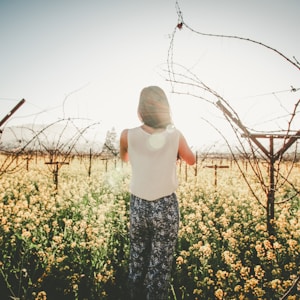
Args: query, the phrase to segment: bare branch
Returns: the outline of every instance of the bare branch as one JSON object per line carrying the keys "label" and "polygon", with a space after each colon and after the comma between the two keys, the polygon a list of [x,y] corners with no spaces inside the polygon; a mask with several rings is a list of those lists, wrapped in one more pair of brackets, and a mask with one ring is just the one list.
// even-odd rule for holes
{"label": "bare branch", "polygon": [[[263,47],[268,49],[274,52],[283,58],[295,67],[300,71],[300,67],[299,60],[298,62],[294,55],[293,57],[294,61],[289,58],[281,52],[274,48],[261,42],[248,38],[232,35],[214,34],[210,33],[206,33],[198,31],[192,28],[184,21],[182,12],[179,6],[178,1],[176,1],[176,6],[178,18],[178,24],[181,24],[179,29],[182,29],[183,27],[184,26],[192,32],[204,36],[221,38],[236,39],[256,44]],[[179,27],[177,25],[175,29]]]}

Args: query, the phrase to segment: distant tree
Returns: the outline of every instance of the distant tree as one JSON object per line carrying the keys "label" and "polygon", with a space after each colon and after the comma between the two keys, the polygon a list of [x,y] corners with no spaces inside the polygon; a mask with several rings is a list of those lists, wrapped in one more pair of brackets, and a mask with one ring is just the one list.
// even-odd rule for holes
{"label": "distant tree", "polygon": [[108,130],[106,135],[105,142],[102,149],[102,155],[108,157],[114,157],[118,155],[117,138],[117,134],[115,129],[114,127],[110,130]]}

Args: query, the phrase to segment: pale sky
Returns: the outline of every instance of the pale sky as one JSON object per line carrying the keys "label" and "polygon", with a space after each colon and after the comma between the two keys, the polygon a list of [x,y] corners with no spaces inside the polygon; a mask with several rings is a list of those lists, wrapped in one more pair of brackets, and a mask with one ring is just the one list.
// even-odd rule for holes
{"label": "pale sky", "polygon": [[[136,110],[140,91],[144,86],[159,85],[166,91],[171,105],[175,124],[184,134],[191,146],[198,147],[220,140],[220,136],[204,119],[208,120],[226,134],[226,122],[221,112],[211,105],[189,96],[173,94],[166,70],[171,37],[178,19],[174,0],[134,0],[130,1],[112,0],[53,0],[49,1],[25,0],[0,0],[0,120],[23,98],[27,99],[25,103],[4,126],[30,123],[43,124],[66,118],[88,119],[90,123],[99,122],[96,130],[103,134],[114,126],[117,131],[139,125]],[[172,56],[174,62],[184,66],[211,88],[217,92],[236,109],[245,125],[256,130],[276,130],[286,128],[289,114],[300,97],[300,71],[274,52],[248,42],[230,39],[201,36],[184,27],[175,34]],[[185,23],[198,32],[239,36],[256,40],[276,49],[291,59],[295,56],[300,62],[300,0],[210,0],[178,0]],[[299,109],[293,124],[295,129],[300,129]],[[297,91],[291,93],[291,86]]]}

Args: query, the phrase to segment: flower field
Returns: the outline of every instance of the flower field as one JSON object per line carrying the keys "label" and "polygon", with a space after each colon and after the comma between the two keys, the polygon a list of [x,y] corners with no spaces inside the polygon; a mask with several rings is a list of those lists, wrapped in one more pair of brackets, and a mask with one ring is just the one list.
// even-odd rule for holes
{"label": "flower field", "polygon": [[[94,159],[91,176],[88,176],[87,163],[84,159],[74,159],[60,169],[58,187],[56,191],[51,172],[42,159],[30,163],[28,170],[24,169],[12,174],[6,173],[0,179],[0,283],[1,299],[89,299],[126,299],[126,286],[129,248],[128,233],[128,218],[130,167],[118,161],[110,161],[108,168],[103,161]],[[275,227],[277,236],[270,238],[267,234],[265,210],[253,197],[234,163],[230,163],[229,168],[218,171],[217,186],[214,171],[199,165],[196,177],[193,167],[178,167],[180,183],[177,193],[180,205],[181,223],[177,248],[174,258],[174,267],[171,284],[170,299],[280,299],[300,274],[300,197],[276,205]],[[289,177],[295,188],[300,189],[299,167],[295,166]],[[259,185],[251,173],[245,169],[255,189],[259,194]],[[299,291],[296,286],[286,299],[299,299]],[[276,195],[278,199],[289,190],[283,185]],[[266,197],[265,193],[261,192],[262,203]]]}

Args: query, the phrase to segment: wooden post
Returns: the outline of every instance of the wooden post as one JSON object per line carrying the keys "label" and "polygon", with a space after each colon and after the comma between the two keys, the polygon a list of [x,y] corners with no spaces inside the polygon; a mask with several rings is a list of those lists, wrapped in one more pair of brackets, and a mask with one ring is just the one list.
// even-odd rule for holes
{"label": "wooden post", "polygon": [[[220,102],[222,101],[217,101],[217,106],[222,110],[224,114],[234,122],[243,132],[243,137],[249,138],[252,142],[258,146],[258,147],[266,157],[268,161],[269,167],[269,189],[267,195],[267,227],[269,236],[275,235],[274,223],[275,211],[275,189],[276,185],[275,183],[274,166],[275,162],[281,158],[284,153],[288,150],[300,136],[300,129],[294,135],[284,134],[251,134],[248,130],[242,123],[240,120],[233,116],[231,112]],[[274,138],[280,138],[287,139],[287,141],[283,146],[278,152],[274,154],[274,143],[273,145]],[[270,138],[270,147],[269,152],[258,140],[258,138]]]}
{"label": "wooden post", "polygon": [[108,158],[106,158],[105,161],[105,171],[107,174],[108,170]]}
{"label": "wooden post", "polygon": [[270,136],[270,152],[269,173],[269,188],[267,196],[267,225],[268,231],[270,236],[273,236],[275,234],[274,225],[274,219],[275,209],[274,205],[275,201],[275,187],[274,166],[275,161],[274,154],[274,140],[273,136]]}
{"label": "wooden post", "polygon": [[215,190],[217,190],[217,169],[220,168],[229,168],[229,166],[227,165],[215,165],[217,164],[213,165],[205,166],[208,168],[214,168],[215,172],[214,173],[214,182]]}
{"label": "wooden post", "polygon": [[[269,138],[270,141],[269,146],[269,159],[268,163],[269,171],[269,186],[267,196],[267,203],[266,207],[267,217],[267,228],[270,237],[276,235],[274,226],[275,210],[275,190],[276,186],[275,181],[275,170],[274,166],[276,161],[281,158],[283,154],[295,141],[299,136],[300,131],[298,131],[297,135],[272,134],[253,134],[249,137],[255,136],[255,138]],[[285,144],[281,149],[274,153],[274,138],[288,139],[288,143]]]}
{"label": "wooden post", "polygon": [[89,161],[88,175],[90,178],[91,174],[92,162],[92,150],[90,147]]}
{"label": "wooden post", "polygon": [[194,174],[196,178],[198,174],[198,153],[196,150],[196,154],[195,157],[196,155],[195,169],[195,173]]}
{"label": "wooden post", "polygon": [[45,162],[45,164],[52,165],[54,165],[54,169],[53,172],[52,170],[54,183],[56,187],[56,190],[58,190],[58,172],[61,166],[65,164],[70,164],[67,162],[62,162],[54,161],[54,162],[50,160],[50,162]]}
{"label": "wooden post", "polygon": [[29,171],[29,161],[32,160],[32,157],[29,157],[28,154],[25,158],[26,162],[26,171]]}
{"label": "wooden post", "polygon": [[[0,126],[2,126],[11,116],[22,104],[23,106],[23,104],[25,101],[25,99],[23,99],[7,114],[0,122]],[[2,132],[1,130],[0,133]]]}

